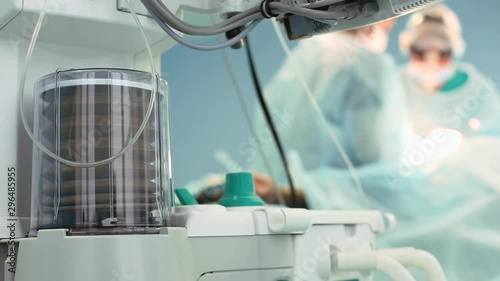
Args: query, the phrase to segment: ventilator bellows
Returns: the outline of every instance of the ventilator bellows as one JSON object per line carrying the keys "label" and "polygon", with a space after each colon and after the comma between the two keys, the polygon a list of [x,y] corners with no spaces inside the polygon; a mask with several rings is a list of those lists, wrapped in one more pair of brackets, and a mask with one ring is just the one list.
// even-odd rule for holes
{"label": "ventilator bellows", "polygon": [[[95,234],[157,233],[158,227],[165,226],[170,180],[168,164],[167,104],[166,84],[163,80],[159,80],[156,102],[144,130],[135,144],[119,158],[107,164],[86,168],[72,166],[60,163],[35,148],[34,157],[33,208],[31,232],[34,236],[39,229],[66,228],[72,235]],[[110,158],[123,150],[138,131],[147,113],[152,91],[151,74],[125,70],[106,70],[83,70],[60,72],[42,78],[37,85],[35,103],[35,133],[41,143],[57,155],[65,159],[82,163],[92,163]]]}

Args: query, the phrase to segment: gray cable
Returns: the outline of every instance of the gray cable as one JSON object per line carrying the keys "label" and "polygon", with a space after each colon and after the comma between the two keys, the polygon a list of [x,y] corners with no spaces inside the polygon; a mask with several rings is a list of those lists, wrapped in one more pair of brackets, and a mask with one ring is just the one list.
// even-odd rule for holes
{"label": "gray cable", "polygon": [[315,10],[307,8],[295,6],[290,6],[282,3],[276,2],[270,2],[269,4],[272,9],[294,14],[314,19],[333,19],[331,20],[340,19],[345,19],[349,17],[349,12],[346,8],[340,11],[327,11]]}
{"label": "gray cable", "polygon": [[210,46],[200,45],[190,42],[183,38],[172,30],[168,25],[164,23],[154,11],[150,11],[153,17],[158,23],[166,33],[179,43],[184,45],[190,48],[203,51],[210,51],[222,49],[226,48],[237,43],[249,33],[261,20],[257,20],[253,22],[242,32],[237,36],[221,44],[214,45]]}
{"label": "gray cable", "polygon": [[339,0],[322,0],[318,1],[310,3],[300,5],[298,6],[312,9],[310,8],[318,8],[329,5],[339,3]]}
{"label": "gray cable", "polygon": [[[241,12],[238,13],[223,21],[224,22],[216,23],[210,27],[204,26],[194,25],[181,20],[178,18],[173,14],[171,12],[165,5],[162,0],[159,3],[163,9],[164,9],[172,15],[174,20],[178,21],[180,23],[190,27],[203,29],[206,28],[215,28],[224,27],[224,26],[235,22],[242,19],[255,14],[259,14],[260,10],[258,6],[253,7],[245,11]],[[147,1],[156,1],[154,0],[144,0]]]}
{"label": "gray cable", "polygon": [[[258,7],[254,7],[237,14],[229,19],[212,26],[198,26],[187,23],[180,19],[168,9],[162,1],[156,0],[141,0],[151,14],[156,15],[156,19],[159,23],[162,22],[166,25],[168,25],[170,29],[174,29],[183,33],[193,35],[207,36],[220,34],[241,27],[251,21],[263,18]],[[314,10],[309,8],[297,6],[291,6],[277,2],[270,2],[269,6],[273,11],[273,13],[290,13],[316,19],[345,19],[350,17],[356,11],[352,9],[344,9],[340,11],[326,11]],[[321,6],[317,4],[317,7],[328,5],[331,1],[326,1]]]}
{"label": "gray cable", "polygon": [[148,10],[151,14],[156,14],[159,19],[173,29],[180,31],[182,33],[193,35],[208,36],[220,34],[243,26],[249,22],[262,18],[258,8],[255,8],[243,13],[244,17],[239,18],[235,14],[235,20],[230,19],[215,26],[206,27],[187,24],[183,21],[177,18],[169,9],[165,7],[163,3],[160,3],[154,0],[142,0]]}
{"label": "gray cable", "polygon": [[213,46],[200,45],[190,42],[183,38],[172,30],[169,26],[159,19],[157,15],[153,14],[152,15],[155,19],[163,30],[170,36],[179,43],[188,47],[194,49],[202,51],[210,51],[223,49],[231,46],[237,43],[246,36],[259,24],[261,20],[256,20],[251,23],[239,34],[233,38],[221,44],[211,45]]}

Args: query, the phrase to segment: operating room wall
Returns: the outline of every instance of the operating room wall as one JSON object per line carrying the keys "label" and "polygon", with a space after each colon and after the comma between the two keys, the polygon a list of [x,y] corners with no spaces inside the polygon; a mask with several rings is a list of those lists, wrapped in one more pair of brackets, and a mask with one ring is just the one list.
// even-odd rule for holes
{"label": "operating room wall", "polygon": [[[252,136],[246,122],[233,84],[231,80],[221,51],[204,52],[194,50],[178,45],[163,55],[162,62],[162,74],[170,84],[170,104],[172,156],[174,184],[177,188],[211,173],[224,173],[239,170],[240,166],[245,168],[249,155],[241,151],[239,147],[252,142]],[[464,37],[467,43],[467,50],[463,60],[474,64],[483,73],[497,84],[500,80],[500,58],[497,51],[500,45],[500,21],[496,12],[500,9],[500,2],[491,0],[481,0],[473,1],[453,0],[446,3],[456,11],[462,21]],[[280,66],[285,57],[270,23],[264,21],[251,33],[250,37],[260,78],[263,85],[270,81],[274,73]],[[234,69],[233,75],[237,78],[252,115],[256,109],[255,91],[251,81],[245,54],[243,49],[237,50],[228,49],[227,52]],[[389,51],[401,65],[407,59],[398,49],[398,35],[405,26],[407,17],[399,20],[391,36]],[[222,163],[214,158],[214,154],[217,150],[224,150],[235,162]],[[201,44],[216,44],[215,39],[186,38]],[[293,47],[296,43],[292,42],[288,45]]]}

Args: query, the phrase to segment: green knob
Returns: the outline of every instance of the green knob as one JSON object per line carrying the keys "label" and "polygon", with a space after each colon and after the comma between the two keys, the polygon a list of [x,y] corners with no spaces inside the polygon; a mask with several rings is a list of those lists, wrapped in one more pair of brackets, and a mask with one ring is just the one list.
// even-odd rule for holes
{"label": "green knob", "polygon": [[263,200],[255,193],[255,189],[254,185],[253,176],[251,173],[232,173],[226,175],[226,181],[225,192],[224,196],[220,199],[218,203],[223,206],[228,207],[258,206],[264,206],[265,204]]}
{"label": "green knob", "polygon": [[175,189],[175,193],[177,197],[182,205],[198,205],[198,203],[195,198],[191,195],[187,189],[181,188],[177,188],[179,189]]}

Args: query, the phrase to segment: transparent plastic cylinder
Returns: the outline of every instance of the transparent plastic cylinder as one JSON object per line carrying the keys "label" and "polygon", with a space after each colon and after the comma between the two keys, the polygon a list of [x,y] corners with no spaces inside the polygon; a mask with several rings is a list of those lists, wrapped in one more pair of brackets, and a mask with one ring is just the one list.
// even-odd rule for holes
{"label": "transparent plastic cylinder", "polygon": [[[168,106],[168,84],[159,78],[154,108],[145,128],[136,143],[125,154],[108,164],[87,168],[81,168],[63,164],[42,152],[35,146],[33,160],[33,190],[31,228],[30,235],[35,237],[40,229],[67,229],[69,235],[158,233],[159,228],[167,224],[172,192],[171,186]],[[62,158],[81,163],[91,163],[113,157],[126,147],[137,132],[147,113],[152,91],[151,73],[116,69],[83,69],[57,72],[44,77],[36,83],[34,104],[35,108],[34,127],[35,136],[43,145]]]}

